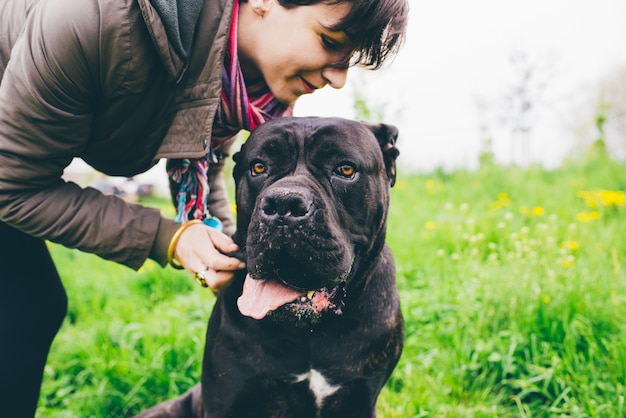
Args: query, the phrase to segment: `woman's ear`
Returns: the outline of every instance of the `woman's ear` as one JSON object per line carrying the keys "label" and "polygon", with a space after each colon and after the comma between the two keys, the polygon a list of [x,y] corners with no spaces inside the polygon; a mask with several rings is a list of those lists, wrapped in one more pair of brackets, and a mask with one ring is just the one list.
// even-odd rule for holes
{"label": "woman's ear", "polygon": [[262,17],[268,13],[272,6],[275,0],[248,0],[247,2],[253,12]]}

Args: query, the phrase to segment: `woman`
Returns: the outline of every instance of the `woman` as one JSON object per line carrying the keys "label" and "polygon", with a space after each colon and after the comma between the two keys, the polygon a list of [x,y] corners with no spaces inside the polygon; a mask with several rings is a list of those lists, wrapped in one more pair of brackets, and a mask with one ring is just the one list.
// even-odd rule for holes
{"label": "woman", "polygon": [[[48,349],[63,320],[67,305],[66,294],[43,240],[49,240],[98,255],[136,269],[148,258],[188,270],[199,282],[219,292],[245,264],[226,255],[237,248],[228,235],[233,232],[221,172],[223,159],[231,139],[240,129],[252,129],[267,119],[290,114],[295,99],[327,85],[340,89],[345,83],[349,65],[357,64],[376,69],[397,50],[405,35],[408,0],[121,0],[0,0],[0,243],[0,410],[12,417],[33,416]],[[160,158],[170,158],[169,172],[176,186],[175,196],[179,211],[176,221],[162,217],[157,211],[60,180],[63,171],[73,157],[80,157],[102,173],[129,177],[151,168]],[[206,226],[218,218],[225,232]]]}

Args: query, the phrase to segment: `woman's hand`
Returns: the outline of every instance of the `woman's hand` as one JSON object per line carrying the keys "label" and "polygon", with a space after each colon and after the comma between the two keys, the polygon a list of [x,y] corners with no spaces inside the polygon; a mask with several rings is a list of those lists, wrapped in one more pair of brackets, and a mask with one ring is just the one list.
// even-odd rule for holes
{"label": "woman's hand", "polygon": [[205,280],[206,284],[214,293],[218,293],[230,284],[234,277],[236,271],[245,268],[245,263],[239,259],[225,255],[238,250],[239,248],[230,237],[215,229],[202,224],[197,224],[190,226],[182,232],[174,250],[175,259],[199,281]]}

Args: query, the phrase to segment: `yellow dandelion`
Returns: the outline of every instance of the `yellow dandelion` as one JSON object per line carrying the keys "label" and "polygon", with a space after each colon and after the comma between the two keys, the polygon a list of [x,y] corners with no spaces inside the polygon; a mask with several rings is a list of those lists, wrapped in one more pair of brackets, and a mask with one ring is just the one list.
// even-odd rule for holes
{"label": "yellow dandelion", "polygon": [[600,201],[601,199],[603,205],[608,207],[609,206],[623,206],[626,202],[626,194],[622,191],[617,191],[601,190],[599,193]]}
{"label": "yellow dandelion", "polygon": [[577,192],[577,197],[581,198],[589,208],[596,209],[600,206],[608,207],[615,206],[622,206],[626,205],[626,193],[621,190],[616,191],[606,190],[597,190],[587,191],[581,190]]}
{"label": "yellow dandelion", "polygon": [[571,255],[570,255],[561,260],[560,265],[565,268],[569,268],[573,266],[575,261],[575,257]]}
{"label": "yellow dandelion", "polygon": [[232,213],[236,213],[237,211],[237,207],[236,203],[233,202],[230,207],[230,209]]}
{"label": "yellow dandelion", "polygon": [[581,212],[576,215],[577,220],[581,222],[585,223],[600,219],[602,214],[598,211],[593,211],[591,212]]}
{"label": "yellow dandelion", "polygon": [[506,192],[499,192],[498,195],[497,200],[490,205],[491,210],[497,210],[503,207],[511,206],[511,202]]}
{"label": "yellow dandelion", "polygon": [[541,216],[544,214],[544,210],[542,207],[538,206],[534,206],[532,210],[532,215],[535,216]]}
{"label": "yellow dandelion", "polygon": [[151,259],[147,259],[144,263],[138,270],[139,273],[143,272],[153,270],[157,267],[157,263]]}
{"label": "yellow dandelion", "polygon": [[576,214],[576,219],[581,222],[588,222],[591,220],[589,216],[588,212],[580,212]]}
{"label": "yellow dandelion", "polygon": [[589,191],[579,190],[577,193],[577,197],[581,198],[589,208],[593,209],[597,208],[596,198],[595,197],[594,193]]}
{"label": "yellow dandelion", "polygon": [[397,181],[394,186],[395,188],[400,190],[404,190],[408,188],[408,186],[407,182],[401,181]]}
{"label": "yellow dandelion", "polygon": [[551,299],[549,295],[545,295],[543,298],[544,305],[545,304],[549,304],[551,301]]}
{"label": "yellow dandelion", "polygon": [[427,179],[425,185],[426,183],[426,188],[428,193],[430,194],[434,194],[435,192],[436,184],[435,186],[435,181],[431,179]]}
{"label": "yellow dandelion", "polygon": [[578,250],[580,246],[578,242],[576,241],[563,241],[561,244],[561,248],[563,248],[571,250]]}
{"label": "yellow dandelion", "polygon": [[434,230],[436,227],[436,225],[434,221],[427,221],[425,225],[426,229],[429,230]]}

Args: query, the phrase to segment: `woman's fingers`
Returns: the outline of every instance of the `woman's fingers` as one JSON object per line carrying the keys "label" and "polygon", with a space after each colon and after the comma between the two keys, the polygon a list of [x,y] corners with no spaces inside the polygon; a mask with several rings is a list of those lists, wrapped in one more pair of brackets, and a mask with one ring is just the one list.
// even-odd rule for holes
{"label": "woman's fingers", "polygon": [[202,270],[194,272],[194,278],[201,286],[210,288],[214,293],[218,293],[228,286],[233,279],[236,274],[232,271],[218,271],[211,269]]}
{"label": "woman's fingers", "polygon": [[220,232],[204,225],[199,224],[190,226],[180,237],[175,250],[176,259],[188,270],[201,285],[211,288],[214,292],[218,292],[228,286],[234,277],[235,271],[245,268],[245,263],[237,258],[227,256],[223,253],[236,251],[238,247],[231,238]]}
{"label": "woman's fingers", "polygon": [[214,244],[214,247],[224,254],[230,253],[239,250],[239,248],[230,237],[221,232],[217,230],[212,228],[208,228],[208,232],[211,239]]}
{"label": "woman's fingers", "polygon": [[203,262],[205,266],[214,270],[221,271],[225,270],[232,271],[239,270],[245,268],[245,263],[239,259],[225,255],[221,253],[214,248],[210,250],[207,249],[207,252],[198,252],[197,255],[199,259]]}

